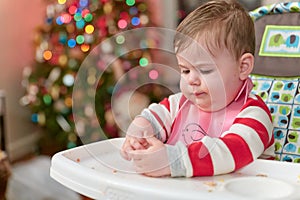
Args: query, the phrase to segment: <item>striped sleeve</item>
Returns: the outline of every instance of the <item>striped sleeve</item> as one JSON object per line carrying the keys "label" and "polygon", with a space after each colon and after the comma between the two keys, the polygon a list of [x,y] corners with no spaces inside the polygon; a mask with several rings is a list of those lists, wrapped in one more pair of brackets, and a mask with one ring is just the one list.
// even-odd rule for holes
{"label": "striped sleeve", "polygon": [[258,96],[253,96],[249,98],[236,118],[229,130],[225,132],[218,138],[213,138],[206,136],[199,142],[191,144],[188,148],[188,156],[190,160],[190,164],[186,165],[186,174],[192,174],[192,176],[208,176],[229,173],[243,167],[259,157],[268,149],[272,147],[274,142],[273,133],[273,126],[270,113],[264,102]]}
{"label": "striped sleeve", "polygon": [[161,141],[166,142],[168,138],[171,131],[172,124],[176,116],[177,111],[178,113],[180,99],[182,98],[182,93],[177,93],[166,98],[159,103],[154,103],[152,104],[147,108],[143,110],[140,116],[141,116],[147,119],[151,124],[156,134],[156,137],[161,140]]}

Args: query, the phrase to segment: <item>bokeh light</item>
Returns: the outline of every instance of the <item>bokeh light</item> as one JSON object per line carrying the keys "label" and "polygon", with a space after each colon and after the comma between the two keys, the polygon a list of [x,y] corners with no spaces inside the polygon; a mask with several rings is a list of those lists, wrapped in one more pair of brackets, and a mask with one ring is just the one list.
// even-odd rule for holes
{"label": "bokeh light", "polygon": [[76,40],[74,39],[69,39],[68,41],[68,45],[70,48],[74,48],[76,45]]}
{"label": "bokeh light", "polygon": [[135,4],[135,0],[126,0],[126,4],[129,6],[133,6]]}
{"label": "bokeh light", "polygon": [[159,74],[157,70],[151,70],[149,73],[149,78],[153,80],[156,80],[158,78]]}
{"label": "bokeh light", "polygon": [[142,57],[139,61],[140,66],[144,67],[148,65],[149,63],[148,59],[143,57],[143,59]]}
{"label": "bokeh light", "polygon": [[125,40],[125,37],[122,35],[120,35],[116,37],[116,43],[119,44],[124,44]]}
{"label": "bokeh light", "polygon": [[118,21],[118,26],[121,30],[122,29],[126,28],[128,23],[127,22],[126,20],[122,19]]}
{"label": "bokeh light", "polygon": [[58,3],[61,4],[65,4],[66,2],[66,0],[58,0]]}
{"label": "bokeh light", "polygon": [[66,74],[63,78],[63,83],[64,85],[69,87],[73,85],[74,83],[74,76],[70,74]]}
{"label": "bokeh light", "polygon": [[137,17],[133,17],[131,21],[132,25],[137,26],[140,24],[140,19]]}
{"label": "bokeh light", "polygon": [[85,28],[85,32],[88,34],[92,34],[93,33],[95,29],[93,25],[87,25]]}
{"label": "bokeh light", "polygon": [[45,60],[50,60],[52,57],[52,52],[50,50],[46,50],[45,52],[44,50],[43,57]]}

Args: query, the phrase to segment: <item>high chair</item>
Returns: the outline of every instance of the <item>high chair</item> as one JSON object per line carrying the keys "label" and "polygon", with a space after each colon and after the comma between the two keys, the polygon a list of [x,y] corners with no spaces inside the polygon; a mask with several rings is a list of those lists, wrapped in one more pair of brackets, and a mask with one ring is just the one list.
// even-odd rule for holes
{"label": "high chair", "polygon": [[268,106],[271,112],[274,124],[275,150],[277,160],[300,163],[300,86],[299,82],[300,74],[300,25],[299,21],[300,13],[300,2],[290,2],[270,5],[261,7],[249,13],[255,21],[256,39],[255,67],[252,78],[254,85],[253,92],[261,96]]}
{"label": "high chair", "polygon": [[254,83],[254,93],[258,94],[267,104],[271,112],[275,128],[274,133],[276,145],[276,161],[258,159],[241,169],[229,174],[210,177],[180,178],[153,178],[135,174],[131,163],[121,158],[119,151],[124,139],[119,138],[96,142],[57,153],[53,156],[50,174],[57,181],[77,192],[94,199],[141,199],[145,200],[160,199],[170,199],[174,200],[191,199],[226,199],[230,200],[251,199],[300,199],[300,163],[300,140],[300,87],[299,83],[300,73],[299,67],[300,61],[300,26],[299,22],[300,14],[300,2],[295,2],[274,4],[259,8],[249,13],[255,22],[257,38],[255,68],[251,77]]}

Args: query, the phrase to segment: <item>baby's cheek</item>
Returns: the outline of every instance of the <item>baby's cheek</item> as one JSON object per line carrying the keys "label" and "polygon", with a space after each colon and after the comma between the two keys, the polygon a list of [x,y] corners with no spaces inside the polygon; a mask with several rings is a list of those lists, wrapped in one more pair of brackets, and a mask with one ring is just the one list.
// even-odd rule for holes
{"label": "baby's cheek", "polygon": [[225,86],[219,83],[213,83],[215,84],[210,84],[209,90],[210,98],[212,103],[217,105],[218,104],[223,104],[224,102],[227,98],[226,99],[227,93],[226,95],[226,90]]}
{"label": "baby's cheek", "polygon": [[185,78],[181,77],[180,82],[180,89],[182,92],[186,92],[187,90],[187,81],[186,83]]}

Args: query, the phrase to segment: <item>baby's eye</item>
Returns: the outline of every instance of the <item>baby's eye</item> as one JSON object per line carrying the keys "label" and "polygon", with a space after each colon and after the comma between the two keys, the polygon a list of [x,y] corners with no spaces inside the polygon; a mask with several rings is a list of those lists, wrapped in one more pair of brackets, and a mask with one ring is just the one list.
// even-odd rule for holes
{"label": "baby's eye", "polygon": [[208,70],[200,70],[201,74],[205,74],[204,75],[212,73],[214,70],[212,69]]}
{"label": "baby's eye", "polygon": [[183,74],[187,74],[191,71],[187,69],[186,69],[182,69],[181,72]]}

